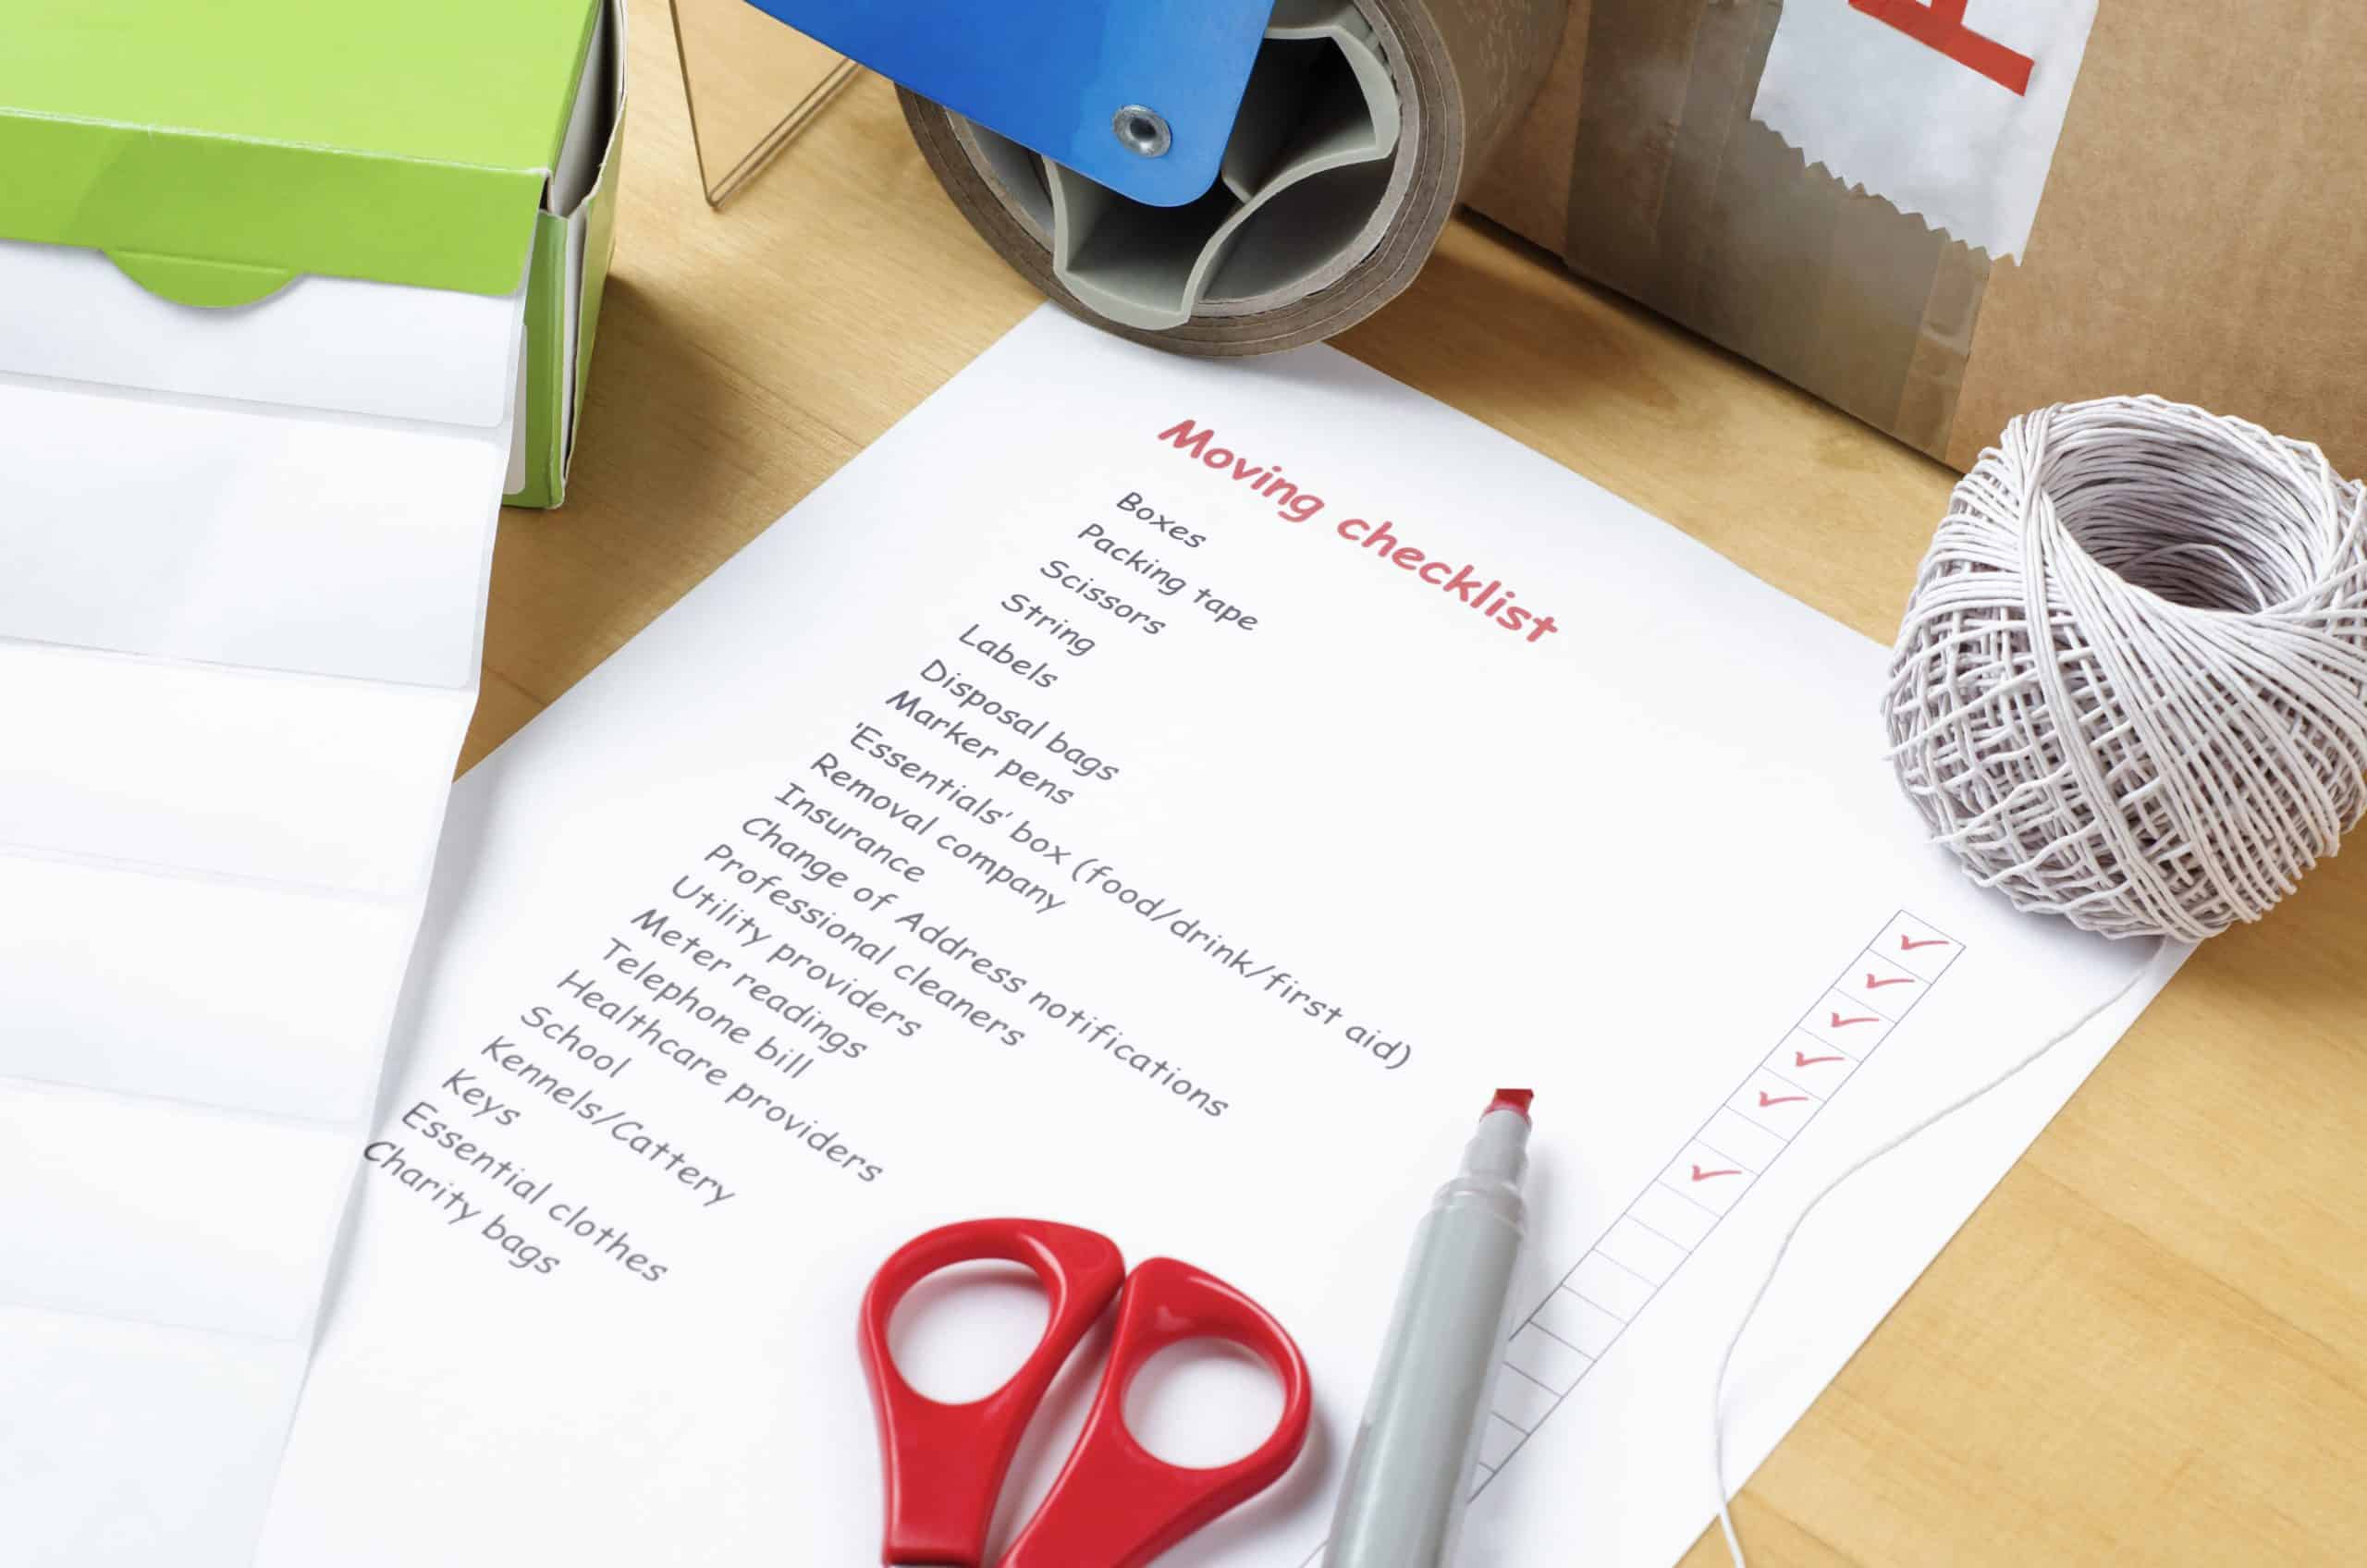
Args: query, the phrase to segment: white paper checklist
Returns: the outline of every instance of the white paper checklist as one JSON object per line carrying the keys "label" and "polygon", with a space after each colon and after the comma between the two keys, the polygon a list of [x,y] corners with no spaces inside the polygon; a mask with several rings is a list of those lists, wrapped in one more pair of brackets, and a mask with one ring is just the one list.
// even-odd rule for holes
{"label": "white paper checklist", "polygon": [[[1284,1482],[1161,1558],[1162,1568],[1300,1568],[1317,1552],[1415,1220],[1496,1087],[1536,1089],[1530,1233],[1469,1519],[1469,1560],[1664,1568],[1711,1517],[1708,1420],[1717,1354],[1790,1219],[1848,1162],[2117,993],[2123,1009],[1827,1207],[1743,1346],[1727,1390],[1729,1480],[1741,1485],[2175,966],[2012,911],[1926,845],[1884,763],[1874,711],[1884,652],[1576,475],[1326,348],[1217,365],[1125,345],[1048,310],[1032,317],[462,780],[359,1183],[355,1225],[263,1539],[263,1568],[492,1568],[527,1560],[736,1566],[876,1560],[880,1482],[853,1325],[871,1270],[914,1233],[967,1217],[1035,1214],[1207,1268],[1270,1307],[1306,1351],[1317,1392],[1314,1438]],[[1050,1481],[1090,1381],[1023,1451],[1001,1537]],[[1225,1411],[1184,1406],[1163,1424],[1215,1442]],[[386,1508],[389,1476],[433,1508]]]}

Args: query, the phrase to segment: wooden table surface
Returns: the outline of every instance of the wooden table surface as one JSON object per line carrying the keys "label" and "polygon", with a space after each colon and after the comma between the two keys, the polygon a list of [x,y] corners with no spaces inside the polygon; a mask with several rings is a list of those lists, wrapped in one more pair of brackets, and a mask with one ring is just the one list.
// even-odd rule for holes
{"label": "wooden table surface", "polygon": [[[2273,919],[2207,943],[1753,1478],[1736,1511],[1754,1565],[2367,1562],[2367,852],[2326,864]],[[481,704],[464,765],[524,723],[1039,302],[959,219],[914,151],[889,88],[866,77],[720,214],[703,202],[664,0],[633,0],[632,100],[617,249],[567,507],[505,514],[496,557]],[[1652,510],[1768,581],[1874,638],[1889,640],[1953,474],[1642,311],[1576,282],[1545,255],[1484,225],[1459,221],[1411,291],[1338,345]],[[701,74],[702,112],[752,111],[748,87]],[[1713,1529],[1685,1561],[1700,1568],[1726,1562]]]}

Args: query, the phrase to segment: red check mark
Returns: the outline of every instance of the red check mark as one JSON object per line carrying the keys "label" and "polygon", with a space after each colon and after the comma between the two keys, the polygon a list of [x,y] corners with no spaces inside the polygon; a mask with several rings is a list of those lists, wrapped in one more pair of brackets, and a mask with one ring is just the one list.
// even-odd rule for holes
{"label": "red check mark", "polygon": [[1829,1027],[1840,1028],[1881,1021],[1876,1015],[1870,1015],[1845,1018],[1835,1010],[1829,1014]]}
{"label": "red check mark", "polygon": [[1810,1057],[1796,1049],[1796,1066],[1803,1068],[1821,1063],[1848,1060],[1843,1055],[1837,1054]]}
{"label": "red check mark", "polygon": [[1767,1108],[1785,1103],[1806,1100],[1811,1097],[1806,1095],[1790,1095],[1780,1096],[1771,1096],[1765,1090],[1760,1090],[1759,1095],[1759,1104],[1760,1108]]}
{"label": "red check mark", "polygon": [[1924,948],[1945,945],[1950,945],[1946,938],[1914,939],[1903,932],[1900,937],[1899,951],[1910,951]]}
{"label": "red check mark", "polygon": [[1714,1170],[1705,1171],[1698,1163],[1691,1166],[1691,1180],[1696,1182],[1719,1177],[1735,1175],[1742,1173],[1739,1170],[1730,1169]]}
{"label": "red check mark", "polygon": [[1914,983],[1914,976],[1904,976],[1881,978],[1870,972],[1865,974],[1864,983],[1865,988],[1871,990],[1892,986]]}

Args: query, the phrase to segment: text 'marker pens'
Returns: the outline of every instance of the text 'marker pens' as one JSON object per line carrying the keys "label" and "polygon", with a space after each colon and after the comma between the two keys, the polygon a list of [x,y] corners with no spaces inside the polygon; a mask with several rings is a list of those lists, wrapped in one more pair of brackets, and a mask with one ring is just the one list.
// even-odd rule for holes
{"label": "text 'marker pens'", "polygon": [[1440,1568],[1450,1562],[1462,1523],[1493,1378],[1499,1364],[1512,1278],[1526,1225],[1522,1183],[1526,1170],[1531,1091],[1499,1089],[1469,1140],[1457,1174],[1440,1190],[1418,1229],[1362,1422],[1353,1447],[1323,1568]]}

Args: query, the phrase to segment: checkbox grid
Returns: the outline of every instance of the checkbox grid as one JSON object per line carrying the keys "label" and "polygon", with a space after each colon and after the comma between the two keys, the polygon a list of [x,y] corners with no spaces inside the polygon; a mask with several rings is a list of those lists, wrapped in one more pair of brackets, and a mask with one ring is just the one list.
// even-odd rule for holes
{"label": "checkbox grid", "polygon": [[1682,1145],[1672,1160],[1515,1329],[1506,1348],[1470,1494],[1477,1498],[1578,1385],[1668,1281],[1870,1056],[1895,1032],[1961,953],[1961,945],[1929,923],[1902,909],[1816,995],[1807,1011],[1784,1023],[1775,1048]]}
{"label": "checkbox grid", "polygon": [[[1499,1366],[1467,1495],[1478,1498],[1563,1403],[1721,1222],[1950,969],[1963,949],[1940,929],[1902,909],[1818,992],[1807,1011],[1783,1024],[1774,1048],[1680,1145],[1674,1157],[1513,1330]],[[1319,1544],[1299,1568],[1312,1568],[1323,1550]]]}

